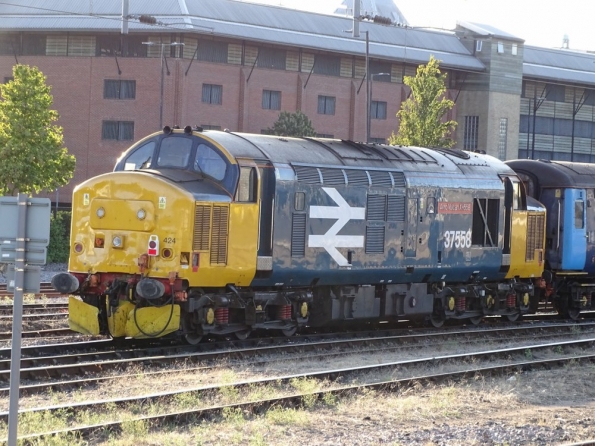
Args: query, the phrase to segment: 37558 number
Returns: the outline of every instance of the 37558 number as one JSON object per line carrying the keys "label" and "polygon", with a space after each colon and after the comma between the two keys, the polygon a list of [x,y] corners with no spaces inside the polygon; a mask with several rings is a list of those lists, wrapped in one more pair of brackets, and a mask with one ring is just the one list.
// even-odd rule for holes
{"label": "37558 number", "polygon": [[471,248],[471,230],[467,231],[445,231],[444,236],[444,244],[445,248],[452,248],[450,247],[459,248]]}

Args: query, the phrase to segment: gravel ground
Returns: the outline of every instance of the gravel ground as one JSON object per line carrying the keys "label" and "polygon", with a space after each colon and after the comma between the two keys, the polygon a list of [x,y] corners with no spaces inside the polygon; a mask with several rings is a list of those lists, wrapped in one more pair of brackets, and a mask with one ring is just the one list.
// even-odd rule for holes
{"label": "gravel ground", "polygon": [[[41,282],[50,282],[52,278],[56,273],[68,270],[67,269],[67,263],[53,263],[51,264],[43,265],[41,268]],[[6,264],[0,264],[0,283],[6,283],[6,277],[5,272]]]}

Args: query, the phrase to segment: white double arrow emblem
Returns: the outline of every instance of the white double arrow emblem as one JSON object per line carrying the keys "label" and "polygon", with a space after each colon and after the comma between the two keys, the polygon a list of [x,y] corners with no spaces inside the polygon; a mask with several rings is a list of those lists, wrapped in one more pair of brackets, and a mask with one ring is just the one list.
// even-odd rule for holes
{"label": "white double arrow emblem", "polygon": [[365,220],[365,207],[351,207],[335,188],[323,188],[324,192],[339,206],[310,206],[310,218],[333,219],[337,219],[334,225],[323,235],[309,235],[308,240],[308,247],[315,247],[324,248],[335,261],[341,266],[350,266],[348,260],[339,252],[337,248],[364,247],[364,236],[341,236],[336,234],[351,220]]}

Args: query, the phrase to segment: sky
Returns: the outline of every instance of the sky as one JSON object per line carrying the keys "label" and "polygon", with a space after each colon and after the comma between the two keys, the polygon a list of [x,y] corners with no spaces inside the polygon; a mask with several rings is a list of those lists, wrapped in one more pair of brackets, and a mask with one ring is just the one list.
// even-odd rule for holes
{"label": "sky", "polygon": [[[545,0],[395,0],[396,4],[411,26],[424,26],[450,29],[454,29],[457,21],[466,21],[490,25],[503,31],[525,40],[525,44],[551,48],[561,48],[564,36],[568,36],[570,49],[595,51],[595,0],[564,0],[560,2],[549,2]],[[316,12],[332,14],[336,8],[342,4],[342,0],[243,0],[255,3],[261,3]]]}

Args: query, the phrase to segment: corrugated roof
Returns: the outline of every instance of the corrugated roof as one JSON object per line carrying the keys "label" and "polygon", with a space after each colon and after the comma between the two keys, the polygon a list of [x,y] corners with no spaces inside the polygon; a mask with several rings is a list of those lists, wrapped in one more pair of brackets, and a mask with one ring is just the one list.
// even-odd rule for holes
{"label": "corrugated roof", "polygon": [[578,52],[565,49],[552,49],[529,46],[525,46],[524,53],[523,75],[527,77],[552,81],[570,83],[595,84],[595,55],[587,53]]}
{"label": "corrugated roof", "polygon": [[[216,35],[310,48],[361,56],[365,54],[365,31],[369,32],[370,56],[396,61],[404,60],[415,63],[426,63],[431,54],[440,60],[443,67],[477,71],[483,71],[485,66],[467,50],[453,33],[387,26],[366,22],[360,23],[360,38],[351,38],[352,19],[343,17],[293,10],[280,7],[246,3],[230,0],[145,0],[130,2],[129,14],[137,17],[143,14],[155,16],[159,22],[174,24],[169,26],[152,26],[141,24],[135,19],[129,21],[129,32],[186,32],[209,33]],[[106,0],[90,3],[65,0],[13,0],[10,5],[0,4],[0,30],[9,31],[33,30],[44,31],[83,31],[87,30],[113,32],[119,31],[121,24],[122,0]],[[194,26],[183,25],[190,21]]]}

